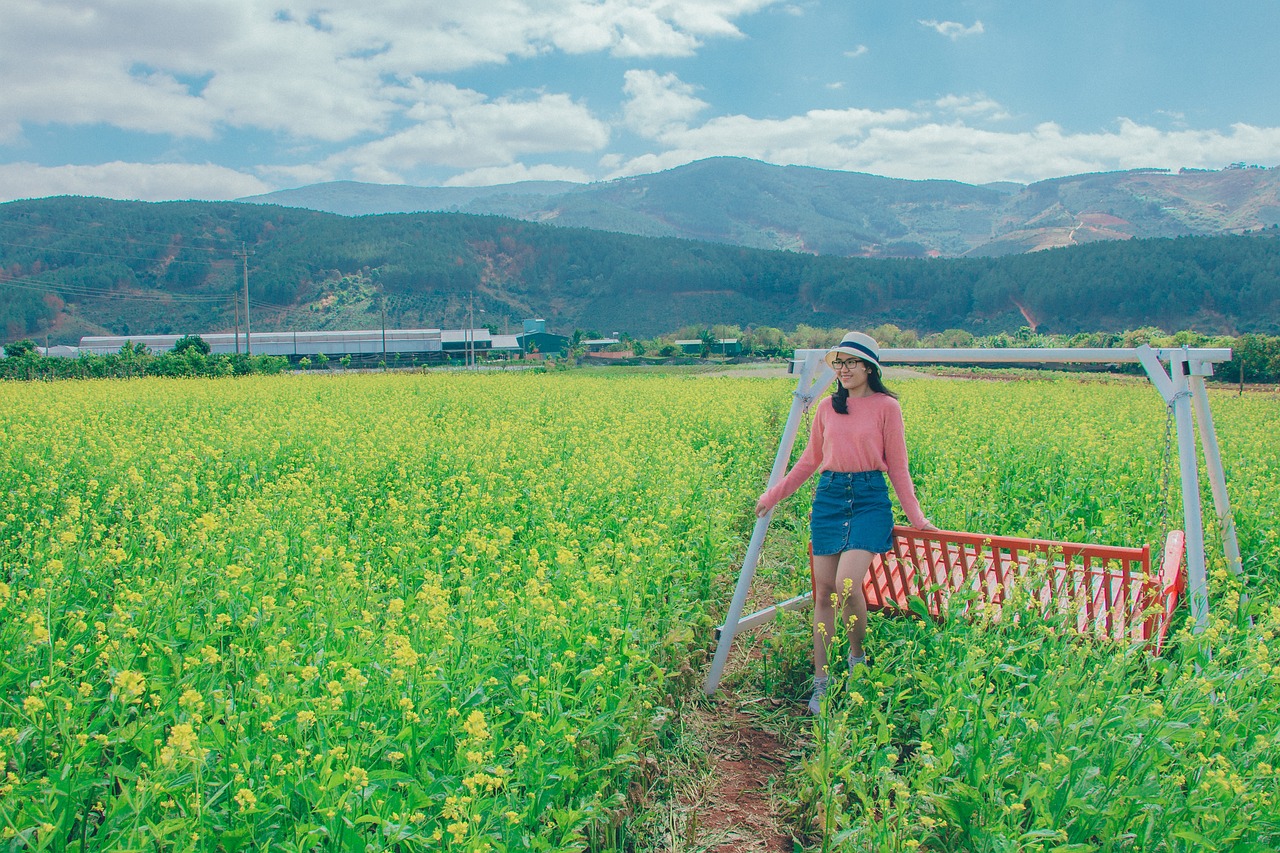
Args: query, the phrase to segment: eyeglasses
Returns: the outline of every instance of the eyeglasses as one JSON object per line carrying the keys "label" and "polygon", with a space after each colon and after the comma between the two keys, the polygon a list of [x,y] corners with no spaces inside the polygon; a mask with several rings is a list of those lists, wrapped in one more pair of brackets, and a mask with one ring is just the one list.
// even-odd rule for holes
{"label": "eyeglasses", "polygon": [[836,359],[831,362],[831,366],[838,371],[845,368],[854,369],[859,366],[865,366],[865,362],[858,359]]}

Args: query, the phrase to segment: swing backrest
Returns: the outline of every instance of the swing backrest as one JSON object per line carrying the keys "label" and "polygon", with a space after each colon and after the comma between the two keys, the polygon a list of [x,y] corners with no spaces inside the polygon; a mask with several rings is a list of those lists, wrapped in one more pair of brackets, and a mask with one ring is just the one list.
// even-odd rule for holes
{"label": "swing backrest", "polygon": [[[1015,621],[1025,613],[1037,613],[1042,617],[1075,613],[1075,628],[1080,633],[1153,645],[1156,655],[1162,651],[1170,620],[1185,585],[1182,565],[1185,548],[1182,530],[1168,533],[1159,572],[1151,573],[1151,547],[1129,548],[947,531],[926,532],[901,526],[894,528],[894,551],[875,557],[863,585],[869,609],[909,612],[924,611],[936,619],[944,619],[958,607],[960,615],[983,616],[994,621],[1009,617],[1002,610],[1007,603],[1016,607]],[[912,609],[912,598],[920,603]]]}

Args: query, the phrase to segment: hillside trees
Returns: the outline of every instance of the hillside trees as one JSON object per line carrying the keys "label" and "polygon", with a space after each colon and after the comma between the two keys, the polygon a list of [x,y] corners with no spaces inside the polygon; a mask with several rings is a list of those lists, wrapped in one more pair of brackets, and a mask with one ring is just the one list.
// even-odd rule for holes
{"label": "hillside trees", "polygon": [[332,310],[340,282],[361,281],[386,298],[389,325],[459,327],[472,294],[490,322],[544,316],[552,328],[605,327],[651,336],[680,325],[845,328],[891,324],[928,334],[956,328],[978,335],[1012,331],[1023,325],[1054,332],[1118,331],[1151,325],[1232,333],[1280,333],[1280,240],[1276,232],[1246,236],[1117,241],[997,258],[875,260],[748,249],[737,246],[552,227],[495,217],[454,214],[402,214],[351,218],[293,209],[226,203],[142,203],[63,198],[0,204],[0,269],[23,288],[0,285],[0,332],[8,340],[67,329],[65,344],[88,332],[229,331],[242,272],[239,251],[248,248],[250,298],[261,307],[279,306],[255,315],[255,328],[335,328],[364,322],[356,294],[346,311]]}

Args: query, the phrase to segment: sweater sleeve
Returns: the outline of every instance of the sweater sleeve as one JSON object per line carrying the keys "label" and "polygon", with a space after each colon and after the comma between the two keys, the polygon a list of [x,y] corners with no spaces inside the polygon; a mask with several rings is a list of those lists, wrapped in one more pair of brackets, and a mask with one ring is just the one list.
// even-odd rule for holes
{"label": "sweater sleeve", "polygon": [[787,497],[794,493],[821,465],[823,460],[823,450],[825,411],[831,405],[825,398],[819,405],[812,424],[809,440],[805,450],[800,458],[786,476],[762,495],[762,499],[770,510]]}
{"label": "sweater sleeve", "polygon": [[927,521],[918,502],[910,472],[905,437],[905,430],[900,407],[896,403],[886,410],[883,432],[885,459],[888,475],[901,506],[913,526],[922,527]]}

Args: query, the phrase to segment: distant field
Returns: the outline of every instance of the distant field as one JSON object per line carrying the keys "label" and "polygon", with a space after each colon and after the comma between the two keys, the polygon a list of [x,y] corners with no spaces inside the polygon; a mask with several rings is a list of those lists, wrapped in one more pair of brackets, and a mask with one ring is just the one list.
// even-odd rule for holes
{"label": "distant field", "polygon": [[[668,846],[638,792],[655,783],[682,706],[696,695],[712,626],[721,619],[794,385],[793,379],[573,373],[447,373],[0,384],[0,837],[11,849],[338,850],[651,850]],[[874,620],[876,668],[866,681],[841,683],[788,783],[800,840],[822,848],[951,850],[1273,849],[1280,841],[1275,799],[1280,678],[1272,664],[1280,614],[1280,408],[1274,395],[1213,396],[1246,562],[1247,587],[1230,583],[1215,556],[1210,661],[1182,634],[1160,662],[1017,628]],[[993,383],[899,380],[920,497],[932,519],[947,527],[1138,545],[1159,538],[1164,410],[1155,392],[1141,385],[1060,380]],[[805,683],[803,615],[768,633],[769,654],[736,666],[735,686],[799,700]],[[762,582],[783,593],[805,586],[802,495],[780,509]]]}

